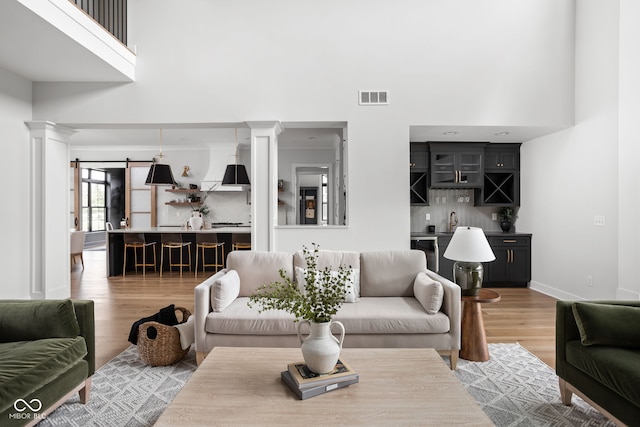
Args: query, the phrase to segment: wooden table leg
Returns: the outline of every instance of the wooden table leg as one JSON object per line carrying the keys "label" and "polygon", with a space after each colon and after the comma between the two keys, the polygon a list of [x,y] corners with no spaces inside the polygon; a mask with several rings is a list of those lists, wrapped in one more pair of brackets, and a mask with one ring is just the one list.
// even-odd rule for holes
{"label": "wooden table leg", "polygon": [[461,331],[461,343],[460,358],[472,361],[481,362],[486,361],[490,359],[484,326],[481,308],[481,304],[477,302],[465,301],[463,309]]}

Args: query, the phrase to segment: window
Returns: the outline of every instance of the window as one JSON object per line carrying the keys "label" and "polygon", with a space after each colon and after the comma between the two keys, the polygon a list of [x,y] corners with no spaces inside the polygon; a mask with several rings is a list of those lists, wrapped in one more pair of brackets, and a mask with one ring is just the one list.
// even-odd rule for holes
{"label": "window", "polygon": [[106,229],[107,207],[106,205],[108,184],[107,175],[104,171],[95,169],[86,169],[82,168],[82,206],[81,210],[82,224],[82,229],[86,231],[103,231]]}

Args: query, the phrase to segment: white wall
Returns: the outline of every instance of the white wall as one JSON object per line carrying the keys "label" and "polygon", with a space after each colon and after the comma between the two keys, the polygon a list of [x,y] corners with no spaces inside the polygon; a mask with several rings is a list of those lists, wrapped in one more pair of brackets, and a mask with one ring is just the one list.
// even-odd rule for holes
{"label": "white wall", "polygon": [[[523,143],[521,151],[522,187],[522,207],[519,213],[519,231],[533,231],[532,248],[533,279],[531,287],[561,298],[615,298],[618,281],[618,236],[619,218],[624,218],[627,213],[619,212],[618,171],[624,172],[629,167],[618,163],[618,3],[613,1],[579,0],[576,9],[575,97],[575,127],[552,135]],[[593,226],[594,216],[606,216],[606,227]],[[637,179],[632,186],[634,195],[620,195],[625,198],[637,196]],[[587,286],[587,276],[592,276],[593,287]],[[637,242],[637,231],[633,238]]]}
{"label": "white wall", "polygon": [[[26,189],[31,179],[31,170],[29,166],[29,131],[24,122],[30,120],[32,115],[31,103],[32,93],[32,83],[0,68],[0,148],[2,152],[1,164],[7,188],[15,188],[18,192],[7,192],[0,211],[0,222],[3,226],[3,240],[5,248],[0,259],[0,270],[4,276],[0,288],[0,298],[29,298],[29,271],[30,237],[28,233],[30,222],[28,198],[21,189]],[[10,245],[11,250],[5,249]]]}
{"label": "white wall", "polygon": [[640,188],[640,174],[637,162],[640,157],[640,133],[638,127],[640,111],[640,28],[637,24],[640,17],[640,2],[633,0],[620,0],[620,38],[619,87],[619,164],[618,211],[619,219],[618,262],[619,276],[617,294],[618,298],[640,299],[640,281],[638,280],[637,267],[640,263]]}
{"label": "white wall", "polygon": [[[127,122],[234,122],[256,120],[306,121],[348,121],[348,229],[337,230],[276,230],[276,249],[291,250],[313,241],[337,248],[358,250],[408,247],[409,234],[408,157],[409,126],[434,124],[568,126],[572,120],[573,0],[500,0],[472,1],[414,0],[401,3],[333,0],[318,4],[291,0],[227,2],[193,0],[188,7],[175,1],[139,0],[132,5],[136,27],[130,36],[137,49],[136,83],[126,85],[37,83],[34,87],[34,116],[60,123]],[[359,107],[356,100],[358,89],[389,89],[392,103],[387,107]]]}

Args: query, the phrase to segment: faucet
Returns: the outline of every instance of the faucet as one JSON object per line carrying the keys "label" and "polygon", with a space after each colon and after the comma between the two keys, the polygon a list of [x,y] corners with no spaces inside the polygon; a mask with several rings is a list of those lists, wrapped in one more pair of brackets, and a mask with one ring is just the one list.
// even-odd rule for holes
{"label": "faucet", "polygon": [[458,219],[457,215],[455,211],[452,211],[450,214],[449,227],[449,232],[453,232],[454,231],[454,227],[456,227],[458,223]]}

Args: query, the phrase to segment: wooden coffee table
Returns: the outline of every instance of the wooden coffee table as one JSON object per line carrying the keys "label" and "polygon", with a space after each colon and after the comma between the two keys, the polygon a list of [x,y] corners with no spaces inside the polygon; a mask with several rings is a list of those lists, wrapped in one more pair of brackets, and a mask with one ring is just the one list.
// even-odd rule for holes
{"label": "wooden coffee table", "polygon": [[493,424],[471,397],[455,375],[434,349],[343,349],[341,355],[361,377],[358,384],[300,401],[280,379],[280,372],[286,369],[287,363],[303,359],[299,348],[239,348],[215,347],[159,419],[154,426],[269,425],[391,425],[395,426],[414,425],[458,425],[489,426]]}
{"label": "wooden coffee table", "polygon": [[462,314],[461,329],[461,341],[460,358],[472,361],[481,362],[489,360],[490,358],[481,308],[481,303],[491,303],[500,301],[500,295],[496,292],[490,289],[480,288],[478,296],[461,296],[464,303]]}

